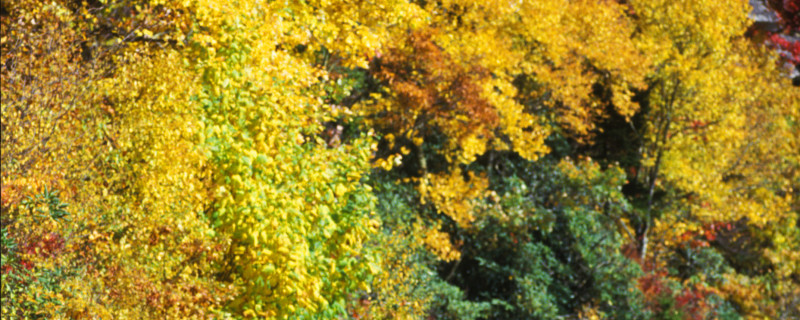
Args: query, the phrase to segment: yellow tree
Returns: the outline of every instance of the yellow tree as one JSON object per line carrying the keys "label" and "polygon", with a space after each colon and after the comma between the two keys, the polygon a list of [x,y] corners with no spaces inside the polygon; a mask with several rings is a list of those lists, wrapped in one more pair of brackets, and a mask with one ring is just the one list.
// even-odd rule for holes
{"label": "yellow tree", "polygon": [[[369,97],[356,103],[353,109],[382,134],[383,140],[373,166],[388,170],[398,166],[401,178],[415,187],[422,203],[428,203],[441,215],[433,217],[418,211],[415,226],[391,226],[392,237],[401,237],[400,243],[417,246],[411,250],[426,249],[441,260],[458,264],[462,256],[451,234],[472,228],[472,223],[476,218],[476,205],[488,195],[488,175],[464,170],[481,156],[498,152],[512,152],[532,161],[550,152],[544,139],[556,129],[576,139],[590,142],[596,120],[603,117],[608,106],[625,117],[631,117],[639,108],[631,101],[632,89],[642,89],[649,62],[631,39],[635,26],[626,16],[626,7],[615,2],[568,1],[439,1],[422,4],[421,22],[395,32],[373,59],[368,71],[380,89],[371,91]],[[381,314],[392,301],[412,301],[415,293],[395,283],[419,281],[410,270],[398,270],[398,276],[383,275],[378,290],[389,294],[376,304],[376,314]],[[407,248],[386,250],[403,254]],[[426,299],[420,299],[417,308],[424,308]],[[595,93],[598,87],[604,89],[602,94]],[[410,314],[425,314],[417,310]],[[400,304],[403,311],[409,306]]]}
{"label": "yellow tree", "polygon": [[383,37],[387,26],[406,15],[395,11],[408,10],[403,2],[376,4],[341,2],[282,3],[197,1],[194,6],[197,27],[188,56],[201,75],[201,90],[195,98],[202,111],[202,146],[209,158],[209,196],[213,202],[206,212],[217,233],[231,240],[219,277],[233,282],[242,291],[229,307],[235,314],[247,317],[281,318],[323,316],[328,318],[342,315],[355,296],[368,292],[367,280],[379,270],[375,254],[362,249],[365,239],[380,225],[372,216],[373,198],[368,187],[362,184],[373,145],[371,132],[340,145],[329,145],[321,138],[322,124],[332,106],[325,105],[321,82],[328,78],[327,70],[314,66],[314,53],[324,48],[344,58],[347,65],[363,65],[377,47],[376,37]]}
{"label": "yellow tree", "polygon": [[[715,232],[704,227],[721,222],[743,221],[748,226],[765,232],[781,245],[780,254],[772,253],[769,258],[786,274],[792,274],[797,262],[784,243],[797,235],[787,231],[786,226],[795,224],[797,218],[791,209],[792,193],[797,184],[797,126],[798,94],[776,69],[774,56],[748,42],[743,36],[748,25],[747,13],[750,9],[746,1],[631,1],[631,7],[640,32],[636,36],[639,46],[653,58],[654,69],[648,76],[646,126],[641,133],[643,141],[643,160],[637,179],[647,187],[646,202],[642,208],[643,224],[638,231],[642,259],[655,254],[648,250],[649,236],[657,238],[655,250],[660,251],[679,242],[679,235],[695,232],[713,240]],[[668,197],[659,201],[667,205],[656,211],[658,189],[669,191]],[[759,307],[747,308],[746,312],[755,315],[770,311]]]}
{"label": "yellow tree", "polygon": [[[231,289],[213,278],[213,262],[219,259],[223,248],[213,240],[209,226],[200,216],[207,200],[203,195],[203,154],[195,147],[198,121],[187,97],[197,89],[194,73],[182,67],[182,58],[167,39],[180,37],[181,32],[158,29],[178,21],[164,12],[183,8],[173,2],[159,6],[143,3],[136,7],[113,3],[92,10],[69,3],[20,2],[8,7],[12,19],[3,21],[3,96],[2,110],[3,134],[3,228],[8,227],[10,239],[22,250],[17,258],[26,268],[11,269],[12,275],[27,278],[20,281],[3,281],[3,297],[18,296],[3,313],[23,317],[32,316],[80,318],[108,317],[117,318],[210,317],[209,308],[219,308],[229,299]],[[99,27],[110,20],[119,25],[111,31]],[[119,21],[114,13],[139,11]]]}
{"label": "yellow tree", "polygon": [[[534,160],[550,151],[543,141],[553,130],[551,122],[562,128],[564,133],[579,139],[590,138],[596,119],[602,117],[608,103],[612,103],[617,113],[629,118],[639,107],[631,101],[632,89],[643,87],[648,63],[631,37],[635,26],[626,18],[626,7],[614,2],[576,1],[525,1],[518,3],[498,1],[444,1],[427,3],[424,8],[428,25],[412,28],[399,40],[390,44],[373,62],[370,71],[384,88],[355,107],[384,133],[387,148],[381,151],[375,165],[388,169],[397,163],[420,170],[412,174],[423,201],[431,201],[438,210],[462,227],[468,227],[473,219],[473,201],[484,197],[488,183],[485,176],[463,173],[461,168],[490,151],[513,151],[528,160]],[[609,94],[600,96],[594,92],[596,87],[604,88]],[[428,162],[437,158],[434,169]]]}
{"label": "yellow tree", "polygon": [[[24,294],[53,298],[70,288],[63,308],[43,311],[45,315],[66,314],[70,317],[122,317],[145,318],[222,316],[223,307],[239,316],[289,317],[319,313],[330,317],[343,314],[352,296],[365,290],[365,280],[376,271],[372,255],[361,251],[362,241],[379,223],[369,218],[371,203],[370,190],[359,183],[372,147],[369,135],[335,148],[328,148],[318,136],[326,109],[318,81],[327,78],[325,70],[315,68],[312,53],[324,47],[346,58],[349,65],[364,65],[390,26],[412,15],[416,7],[401,1],[372,5],[337,2],[269,4],[254,2],[220,3],[212,1],[161,2],[106,2],[95,7],[67,2],[44,6],[35,1],[9,4],[13,19],[3,19],[3,91],[15,99],[3,101],[3,144],[3,210],[11,212],[13,240],[26,245],[43,239],[65,239],[66,253],[33,261],[33,256],[22,257],[39,271],[61,264],[83,270],[63,281],[64,287],[38,288]],[[70,219],[42,223],[30,212],[42,201],[22,202],[24,198],[43,192],[43,187],[65,190],[60,200],[70,203]],[[58,232],[47,234],[58,223]]]}

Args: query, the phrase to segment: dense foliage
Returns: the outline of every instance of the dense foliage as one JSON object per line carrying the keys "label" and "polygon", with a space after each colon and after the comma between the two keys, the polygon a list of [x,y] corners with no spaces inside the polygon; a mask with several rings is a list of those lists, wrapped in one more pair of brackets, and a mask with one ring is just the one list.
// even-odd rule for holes
{"label": "dense foliage", "polygon": [[212,319],[241,318],[294,319],[792,319],[800,317],[800,96],[789,77],[800,52],[796,1],[767,1],[782,27],[763,37],[748,18],[748,0],[343,1],[91,0],[0,0],[0,86],[2,90],[1,229],[2,319]]}

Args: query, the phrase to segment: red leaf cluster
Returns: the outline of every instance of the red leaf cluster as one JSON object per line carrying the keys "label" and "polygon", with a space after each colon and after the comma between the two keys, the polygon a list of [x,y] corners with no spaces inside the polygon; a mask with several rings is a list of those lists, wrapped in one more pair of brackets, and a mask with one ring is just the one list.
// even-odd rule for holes
{"label": "red leaf cluster", "polygon": [[397,102],[400,106],[399,110],[389,110],[379,116],[380,124],[393,132],[401,133],[410,129],[424,129],[425,125],[435,125],[457,140],[477,131],[487,136],[492,136],[491,130],[497,126],[498,116],[495,109],[482,96],[482,88],[479,83],[490,76],[489,72],[480,65],[460,62],[450,56],[433,41],[436,30],[412,32],[406,39],[406,43],[389,50],[381,58],[373,60],[372,71],[374,76],[387,84],[396,95]]}
{"label": "red leaf cluster", "polygon": [[772,34],[769,38],[770,42],[781,51],[781,57],[795,64],[800,64],[800,41],[790,41],[780,34]]}

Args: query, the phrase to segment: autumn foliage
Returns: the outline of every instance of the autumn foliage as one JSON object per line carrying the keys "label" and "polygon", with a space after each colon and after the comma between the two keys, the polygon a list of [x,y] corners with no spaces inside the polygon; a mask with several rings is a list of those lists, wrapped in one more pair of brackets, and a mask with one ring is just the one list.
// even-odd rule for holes
{"label": "autumn foliage", "polygon": [[0,6],[0,79],[2,118],[0,173],[2,319],[743,319],[791,319],[800,317],[800,93],[791,83],[789,64],[798,64],[797,1],[765,1],[781,27],[764,36],[750,31],[749,1],[645,0],[615,1],[228,1],[203,0],[1,1]]}

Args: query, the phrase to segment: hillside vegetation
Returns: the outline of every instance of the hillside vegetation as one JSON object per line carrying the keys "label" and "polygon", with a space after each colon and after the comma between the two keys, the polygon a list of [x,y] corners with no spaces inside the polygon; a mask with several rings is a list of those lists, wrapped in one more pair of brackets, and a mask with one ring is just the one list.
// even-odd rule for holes
{"label": "hillside vegetation", "polygon": [[784,29],[769,33],[754,27],[746,0],[345,1],[169,0],[1,0],[0,67],[2,98],[2,246],[2,319],[798,319],[800,309],[800,89],[793,87],[788,65],[800,63],[799,25],[788,16],[800,8],[793,0],[776,9]]}

